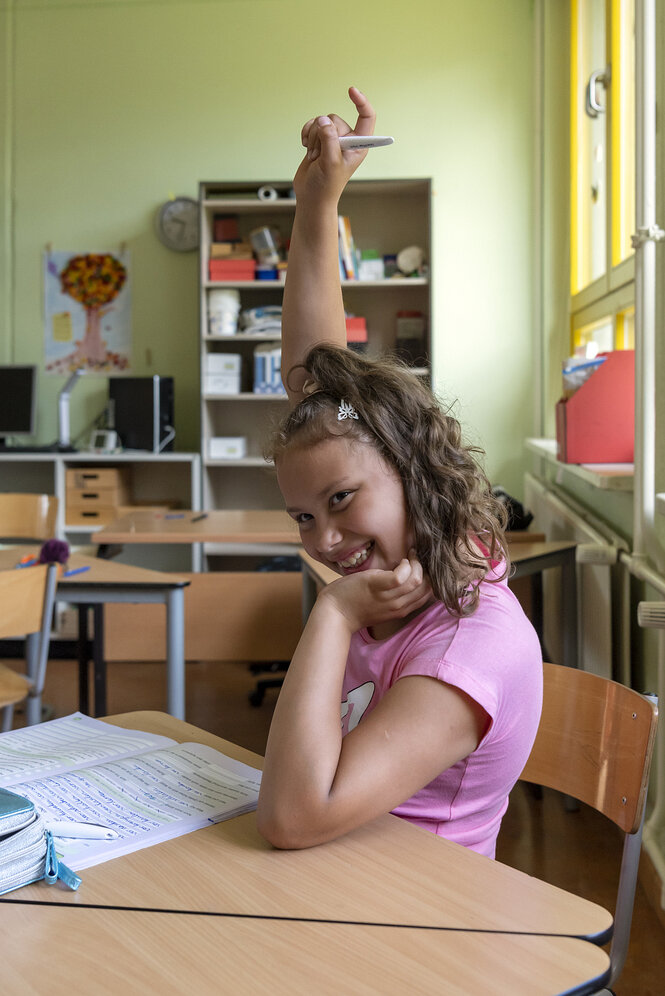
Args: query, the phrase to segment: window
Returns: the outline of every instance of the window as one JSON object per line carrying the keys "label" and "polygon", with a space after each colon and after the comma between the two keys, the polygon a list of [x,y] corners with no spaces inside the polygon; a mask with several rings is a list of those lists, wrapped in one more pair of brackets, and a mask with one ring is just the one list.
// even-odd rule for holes
{"label": "window", "polygon": [[601,336],[605,348],[629,348],[632,344],[632,307],[634,303],[634,263],[631,236],[635,230],[634,178],[635,174],[634,59],[634,0],[571,0],[571,347],[580,346],[592,332]]}

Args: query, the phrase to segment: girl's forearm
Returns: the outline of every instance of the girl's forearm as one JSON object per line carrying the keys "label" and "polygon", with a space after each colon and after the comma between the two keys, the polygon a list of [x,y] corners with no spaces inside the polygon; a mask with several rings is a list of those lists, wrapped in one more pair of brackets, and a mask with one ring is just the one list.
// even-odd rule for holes
{"label": "girl's forearm", "polygon": [[264,835],[279,846],[297,846],[298,834],[303,830],[308,837],[317,821],[324,816],[337,770],[342,746],[340,707],[343,678],[351,635],[344,617],[323,599],[319,599],[314,607],[287,672],[274,713],[268,741],[259,804],[259,828]]}
{"label": "girl's forearm", "polygon": [[304,375],[297,374],[288,381],[289,371],[303,360],[309,349],[320,342],[332,342],[342,346],[347,343],[339,271],[337,207],[336,201],[329,201],[324,204],[303,205],[296,210],[289,254],[287,277],[283,298],[282,325],[282,374],[288,393],[296,399],[300,398]]}

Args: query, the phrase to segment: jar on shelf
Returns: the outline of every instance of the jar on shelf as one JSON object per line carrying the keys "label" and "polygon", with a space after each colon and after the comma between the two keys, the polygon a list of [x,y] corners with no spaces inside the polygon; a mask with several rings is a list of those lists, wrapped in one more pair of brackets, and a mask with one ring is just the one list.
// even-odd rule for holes
{"label": "jar on shelf", "polygon": [[232,289],[217,289],[208,291],[207,301],[208,317],[208,331],[211,336],[228,336],[233,335],[237,332],[240,307],[240,294],[238,290]]}

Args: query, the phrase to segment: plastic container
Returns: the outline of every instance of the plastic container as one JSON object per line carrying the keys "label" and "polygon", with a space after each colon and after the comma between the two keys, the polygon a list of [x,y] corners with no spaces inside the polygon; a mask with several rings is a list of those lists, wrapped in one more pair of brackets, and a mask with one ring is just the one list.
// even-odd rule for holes
{"label": "plastic container", "polygon": [[239,314],[241,305],[239,291],[231,289],[217,289],[208,291],[207,303],[208,315],[208,330],[210,335],[217,336],[225,336],[234,335],[237,331]]}

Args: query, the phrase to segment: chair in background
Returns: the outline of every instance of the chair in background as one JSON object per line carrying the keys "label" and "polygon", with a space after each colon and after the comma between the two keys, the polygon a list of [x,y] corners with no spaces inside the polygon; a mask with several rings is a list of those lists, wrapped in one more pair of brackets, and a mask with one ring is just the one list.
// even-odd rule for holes
{"label": "chair in background", "polygon": [[2,722],[2,731],[11,730],[14,704],[27,698],[26,715],[28,725],[34,725],[41,720],[41,699],[47,666],[50,634],[56,587],[56,564],[35,566],[19,569],[0,571],[0,638],[26,636],[27,675],[20,674],[0,663],[0,707],[3,711]]}
{"label": "chair in background", "polygon": [[26,541],[47,540],[55,536],[58,501],[55,496],[43,494],[21,493],[0,493],[0,542],[8,539]]}
{"label": "chair in background", "polygon": [[610,978],[608,986],[612,986],[623,968],[628,948],[639,862],[650,765],[656,734],[658,710],[651,700],[625,686],[587,672],[545,663],[543,709],[540,725],[532,751],[521,779],[551,788],[587,804],[613,822],[625,835],[614,919],[614,929],[610,953]]}

